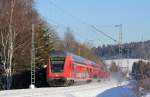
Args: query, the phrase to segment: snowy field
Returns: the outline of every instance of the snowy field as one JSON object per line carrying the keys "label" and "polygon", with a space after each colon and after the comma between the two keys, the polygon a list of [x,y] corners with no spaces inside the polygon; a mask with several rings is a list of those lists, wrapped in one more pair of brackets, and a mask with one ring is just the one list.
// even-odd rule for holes
{"label": "snowy field", "polygon": [[150,93],[149,93],[144,97],[150,97]]}
{"label": "snowy field", "polygon": [[[78,86],[62,87],[58,87],[40,88],[30,89],[12,90],[0,91],[0,97],[136,97],[134,92],[133,91],[135,86],[134,85],[134,84],[128,82],[124,82],[123,81],[122,86],[117,86],[117,83],[119,82],[113,81],[105,81],[103,82],[95,82],[88,84]],[[143,96],[146,97],[150,97],[150,95],[146,95],[148,96]]]}
{"label": "snowy field", "polygon": [[78,86],[62,87],[55,87],[43,88],[27,89],[17,90],[13,90],[1,91],[0,93],[0,97],[96,97],[98,94],[103,92],[108,89],[112,88],[116,86],[116,82],[114,81],[104,81],[106,82],[101,83],[103,82],[96,82],[88,84]]}
{"label": "snowy field", "polygon": [[43,88],[27,89],[17,90],[13,90],[1,91],[0,93],[0,97],[95,97],[106,90],[111,88],[116,87],[117,83],[118,82],[112,81],[107,81],[103,82],[95,82],[88,84],[78,86],[62,87],[55,87]]}

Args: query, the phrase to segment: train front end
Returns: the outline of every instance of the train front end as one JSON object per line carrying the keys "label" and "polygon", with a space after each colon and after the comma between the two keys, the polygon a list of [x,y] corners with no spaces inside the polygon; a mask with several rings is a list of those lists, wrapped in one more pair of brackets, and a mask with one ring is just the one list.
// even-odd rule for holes
{"label": "train front end", "polygon": [[68,85],[68,80],[72,75],[71,76],[71,71],[68,71],[71,69],[69,69],[71,64],[70,63],[70,59],[67,55],[67,52],[57,51],[58,52],[54,51],[56,52],[51,52],[49,56],[49,61],[47,67],[47,81],[50,86],[63,86]]}

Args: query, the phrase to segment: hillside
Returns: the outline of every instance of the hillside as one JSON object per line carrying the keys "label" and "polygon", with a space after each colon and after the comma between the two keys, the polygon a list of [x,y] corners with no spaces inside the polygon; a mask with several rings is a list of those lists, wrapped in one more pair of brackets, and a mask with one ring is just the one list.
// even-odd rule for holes
{"label": "hillside", "polygon": [[[148,63],[146,62],[150,62],[148,60],[140,59],[115,59],[111,60],[106,60],[104,61],[109,69],[113,61],[114,62],[115,62],[116,65],[120,67],[124,67],[129,70],[130,73],[132,71],[132,67],[134,63],[135,62],[142,61]],[[122,64],[119,64],[120,61]]]}
{"label": "hillside", "polygon": [[[122,57],[125,58],[142,58],[146,59],[150,57],[150,49],[149,51],[150,45],[150,40],[142,42],[136,42],[126,43],[122,45]],[[96,54],[100,57],[104,58],[105,59],[115,59],[119,57],[119,46],[117,45],[104,45],[102,46],[98,46],[98,47],[93,49],[95,53]]]}

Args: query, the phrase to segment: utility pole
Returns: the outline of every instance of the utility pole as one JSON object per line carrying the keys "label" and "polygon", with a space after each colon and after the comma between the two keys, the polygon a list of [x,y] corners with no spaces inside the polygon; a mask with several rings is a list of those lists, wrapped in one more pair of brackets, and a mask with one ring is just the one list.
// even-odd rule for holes
{"label": "utility pole", "polygon": [[[142,51],[144,50],[144,44],[143,37],[143,33],[141,36],[141,45]],[[140,59],[142,62],[142,59],[145,59],[145,56],[142,56],[141,54]],[[142,52],[142,53],[143,53],[143,52]]]}
{"label": "utility pole", "polygon": [[32,41],[30,42],[32,42],[31,55],[31,81],[30,88],[35,88],[35,48],[34,35],[35,31],[34,33],[34,24],[32,24]]}
{"label": "utility pole", "polygon": [[119,27],[119,56],[121,60],[122,58],[122,24],[120,24]]}
{"label": "utility pole", "polygon": [[[120,25],[115,25],[115,27],[119,27],[119,44],[118,42],[119,50],[119,58],[122,59],[122,24],[118,24]],[[122,68],[122,63],[123,62],[119,61],[119,64]]]}
{"label": "utility pole", "polygon": [[129,52],[130,54],[129,48],[130,50],[130,46],[128,47],[127,48],[127,58],[126,56],[127,60],[127,73],[129,76],[129,60],[130,56]]}
{"label": "utility pole", "polygon": [[120,70],[119,69],[120,74],[120,78],[118,82],[118,85],[121,85],[122,82],[125,78],[124,73],[126,72],[124,70],[127,68],[123,66],[122,61],[124,60],[121,60],[123,58],[122,51],[122,45],[123,47],[122,42],[122,24],[118,24],[120,25],[116,25],[114,26],[119,28],[119,40],[118,44],[119,50],[119,58],[120,60],[118,60],[118,63]]}

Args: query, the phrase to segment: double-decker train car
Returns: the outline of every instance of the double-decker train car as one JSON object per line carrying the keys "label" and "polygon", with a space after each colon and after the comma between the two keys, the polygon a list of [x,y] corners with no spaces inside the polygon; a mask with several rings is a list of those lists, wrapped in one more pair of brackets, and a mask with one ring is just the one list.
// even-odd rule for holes
{"label": "double-decker train car", "polygon": [[49,61],[47,67],[47,82],[48,82],[50,86],[58,86],[63,85],[61,86],[66,86],[74,84],[74,82],[85,82],[92,81],[94,79],[99,80],[101,75],[100,65],[99,65],[94,62],[88,60],[84,58],[68,52],[64,51],[52,51],[54,52],[50,52],[49,57]]}

